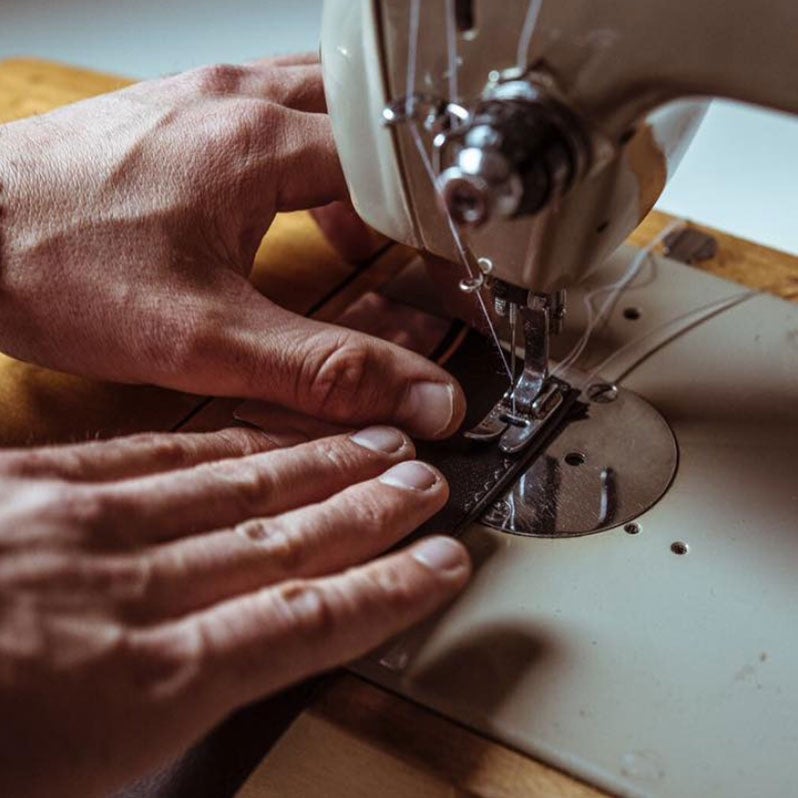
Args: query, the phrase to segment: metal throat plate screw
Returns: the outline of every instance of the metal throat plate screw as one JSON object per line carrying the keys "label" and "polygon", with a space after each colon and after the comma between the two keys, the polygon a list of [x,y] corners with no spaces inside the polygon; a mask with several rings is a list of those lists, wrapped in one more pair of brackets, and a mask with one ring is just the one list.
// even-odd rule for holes
{"label": "metal throat plate screw", "polygon": [[618,397],[618,389],[615,385],[607,383],[596,383],[588,387],[587,394],[590,401],[601,404],[613,402]]}

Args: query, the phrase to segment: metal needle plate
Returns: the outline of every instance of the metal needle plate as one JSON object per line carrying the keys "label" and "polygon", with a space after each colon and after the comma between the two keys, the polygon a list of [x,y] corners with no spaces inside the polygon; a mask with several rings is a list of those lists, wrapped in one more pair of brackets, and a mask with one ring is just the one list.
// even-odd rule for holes
{"label": "metal needle plate", "polygon": [[517,479],[511,488],[488,509],[480,521],[486,525],[509,533],[542,537],[565,537],[589,534],[625,524],[652,507],[666,492],[676,471],[678,452],[673,434],[662,416],[648,403],[633,393],[619,389],[611,395],[588,391],[597,398],[589,402],[584,417],[571,420]]}

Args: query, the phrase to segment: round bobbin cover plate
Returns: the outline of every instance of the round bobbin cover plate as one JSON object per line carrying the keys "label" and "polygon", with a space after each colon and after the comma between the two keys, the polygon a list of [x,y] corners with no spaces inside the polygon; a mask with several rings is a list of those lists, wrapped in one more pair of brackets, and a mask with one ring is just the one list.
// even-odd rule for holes
{"label": "round bobbin cover plate", "polygon": [[632,392],[610,386],[595,385],[588,388],[585,415],[572,421],[535,460],[508,492],[494,503],[481,519],[485,525],[507,533],[539,537],[570,537],[596,533],[628,523],[652,507],[667,491],[674,477],[678,462],[678,449],[673,433],[664,418],[647,402]]}

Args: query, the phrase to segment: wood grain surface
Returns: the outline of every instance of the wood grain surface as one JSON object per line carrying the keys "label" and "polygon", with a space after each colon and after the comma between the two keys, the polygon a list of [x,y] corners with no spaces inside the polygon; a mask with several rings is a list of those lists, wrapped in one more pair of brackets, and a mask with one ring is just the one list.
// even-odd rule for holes
{"label": "wood grain surface", "polygon": [[[544,765],[505,748],[351,676],[343,677],[310,710],[304,713],[239,793],[244,798],[374,798],[451,798],[455,796],[478,798],[586,798],[600,793]],[[199,398],[147,387],[109,385],[53,373],[0,356],[0,446],[80,439],[137,430],[174,428],[199,404]],[[303,313],[352,275],[355,267],[341,260],[306,213],[279,217],[258,253],[254,279],[259,288],[280,304]],[[0,124],[126,86],[124,79],[42,61],[18,60],[0,62]],[[700,267],[748,286],[798,301],[798,259],[722,233],[713,232],[719,243],[718,256]],[[649,242],[671,220],[662,214],[652,213],[630,239],[639,246]],[[229,418],[230,403],[218,402],[218,418]],[[393,262],[408,257],[399,250],[385,256]]]}
{"label": "wood grain surface", "polygon": [[596,798],[606,795],[543,764],[486,739],[427,710],[366,683],[348,674],[331,687],[314,706],[297,720],[239,793],[238,798],[449,798]]}

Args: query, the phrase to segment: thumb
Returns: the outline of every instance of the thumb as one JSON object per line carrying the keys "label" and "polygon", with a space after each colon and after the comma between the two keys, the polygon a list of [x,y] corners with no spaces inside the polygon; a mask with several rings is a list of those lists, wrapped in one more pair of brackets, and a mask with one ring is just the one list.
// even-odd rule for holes
{"label": "thumb", "polygon": [[266,400],[324,420],[352,426],[371,423],[397,424],[412,435],[428,439],[448,437],[460,427],[465,411],[465,397],[453,377],[426,358],[366,334],[303,318],[276,306],[248,285],[245,301],[236,303],[236,319],[205,325],[201,345],[190,348],[198,355],[182,366],[176,387],[196,393]]}

